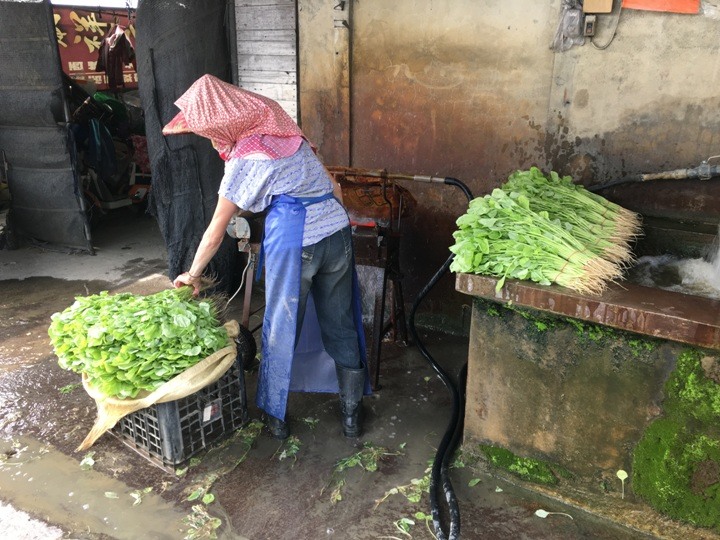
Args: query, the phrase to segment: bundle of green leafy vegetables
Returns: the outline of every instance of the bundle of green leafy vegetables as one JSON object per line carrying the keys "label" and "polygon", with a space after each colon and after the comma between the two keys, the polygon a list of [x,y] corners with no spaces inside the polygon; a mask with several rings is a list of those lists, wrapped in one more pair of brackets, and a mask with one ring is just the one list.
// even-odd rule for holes
{"label": "bundle of green leafy vegetables", "polygon": [[84,297],[77,297],[75,302],[62,312],[53,314],[48,332],[61,368],[86,375],[87,383],[108,397],[133,398],[142,390],[152,391],[170,379],[214,352],[228,345],[228,336],[218,317],[218,311],[212,299],[194,299],[190,286],[162,291],[151,295],[137,295],[126,293],[111,295],[106,292]]}
{"label": "bundle of green leafy vegetables", "polygon": [[560,177],[554,170],[546,177],[536,166],[529,170],[513,172],[509,177],[508,181],[500,188],[507,193],[523,193],[530,201],[530,208],[536,212],[547,212],[549,219],[558,222],[597,255],[626,267],[633,259],[631,248],[632,241],[639,235],[641,222],[638,215],[587,190],[582,186],[574,184],[570,176]]}
{"label": "bundle of green leafy vegetables", "polygon": [[467,213],[457,219],[458,230],[453,234],[456,242],[450,249],[455,255],[450,267],[453,272],[485,274],[498,277],[497,290],[502,288],[506,278],[529,280],[546,285],[555,283],[583,293],[600,294],[609,281],[619,278],[632,256],[629,246],[630,240],[638,234],[640,220],[634,214],[572,183],[570,177],[560,178],[555,172],[546,177],[535,167],[527,171],[519,171],[511,175],[507,183],[490,194],[471,200]]}

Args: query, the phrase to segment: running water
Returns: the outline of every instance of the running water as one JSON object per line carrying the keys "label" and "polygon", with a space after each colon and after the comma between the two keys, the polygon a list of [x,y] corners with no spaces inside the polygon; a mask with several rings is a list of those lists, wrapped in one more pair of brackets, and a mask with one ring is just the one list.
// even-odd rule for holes
{"label": "running water", "polygon": [[660,288],[692,295],[720,299],[720,225],[718,233],[706,257],[693,259],[682,259],[669,255],[641,257],[632,271],[631,280],[641,285]]}

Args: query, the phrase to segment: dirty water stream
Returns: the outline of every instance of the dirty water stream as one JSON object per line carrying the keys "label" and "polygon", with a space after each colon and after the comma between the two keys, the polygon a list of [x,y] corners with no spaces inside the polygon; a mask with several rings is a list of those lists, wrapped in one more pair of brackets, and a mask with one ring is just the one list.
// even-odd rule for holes
{"label": "dirty water stream", "polygon": [[641,285],[660,288],[685,294],[705,297],[713,299],[720,299],[720,227],[718,227],[718,234],[704,257],[682,259],[670,254],[654,256],[645,256],[638,259],[636,266],[630,271],[630,280]]}
{"label": "dirty water stream", "polygon": [[47,445],[26,437],[12,437],[0,441],[0,498],[19,508],[31,508],[39,518],[76,534],[88,533],[91,537],[176,539],[184,528],[182,521],[184,515],[157,495],[133,489],[121,481],[92,470],[81,470],[77,460],[66,456]]}

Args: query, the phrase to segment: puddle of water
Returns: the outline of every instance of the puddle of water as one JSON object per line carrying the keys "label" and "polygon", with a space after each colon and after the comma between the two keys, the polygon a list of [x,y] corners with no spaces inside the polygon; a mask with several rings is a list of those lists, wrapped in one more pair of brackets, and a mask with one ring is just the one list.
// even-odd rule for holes
{"label": "puddle of water", "polygon": [[167,503],[158,495],[152,492],[142,495],[140,504],[135,505],[134,489],[119,481],[92,470],[81,470],[78,460],[73,460],[45,445],[24,437],[0,440],[0,497],[17,508],[30,511],[44,520],[76,535],[85,534],[91,538],[106,535],[111,538],[124,539],[152,538],[157,540],[182,538],[188,527],[181,522],[185,515]]}

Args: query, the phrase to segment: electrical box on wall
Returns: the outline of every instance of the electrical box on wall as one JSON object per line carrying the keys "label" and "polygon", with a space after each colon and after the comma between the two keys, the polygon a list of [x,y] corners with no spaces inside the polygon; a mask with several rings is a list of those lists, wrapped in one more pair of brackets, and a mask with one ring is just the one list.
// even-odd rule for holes
{"label": "electrical box on wall", "polygon": [[589,14],[584,17],[583,35],[587,37],[591,37],[595,35],[595,31],[597,16],[594,14]]}
{"label": "electrical box on wall", "polygon": [[583,13],[611,13],[613,5],[613,0],[584,0],[583,5]]}

